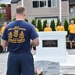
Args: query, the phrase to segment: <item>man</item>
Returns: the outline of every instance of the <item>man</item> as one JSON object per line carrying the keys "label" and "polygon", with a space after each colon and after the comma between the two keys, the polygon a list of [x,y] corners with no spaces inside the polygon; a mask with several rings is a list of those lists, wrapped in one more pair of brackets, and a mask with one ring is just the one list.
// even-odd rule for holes
{"label": "man", "polygon": [[7,22],[4,22],[4,24],[2,28],[1,29],[1,35],[2,35],[7,25]]}
{"label": "man", "polygon": [[70,43],[70,50],[72,47],[72,41],[75,40],[75,25],[73,20],[71,20],[71,24],[69,25],[68,29],[70,33],[69,37]]}
{"label": "man", "polygon": [[4,32],[2,38],[2,46],[4,47],[8,47],[9,54],[8,58],[7,69],[7,74],[5,75],[34,75],[34,64],[33,57],[31,53],[30,38],[32,41],[32,45],[34,46],[38,46],[39,44],[38,35],[36,31],[34,26],[29,23],[24,21],[25,15],[26,17],[25,8],[21,6],[18,6],[16,9],[16,20],[10,23],[9,23]]}
{"label": "man", "polygon": [[45,29],[44,27],[44,32],[52,31],[52,27],[51,29],[48,23],[47,22]]}
{"label": "man", "polygon": [[[2,26],[0,35],[1,37],[7,25],[7,22],[4,22],[4,25]],[[7,50],[7,48],[3,48],[3,52]]]}
{"label": "man", "polygon": [[38,28],[35,27],[37,33],[38,32],[39,32]]}
{"label": "man", "polygon": [[60,24],[56,27],[56,31],[64,31],[64,25],[63,27],[61,22],[58,23]]}

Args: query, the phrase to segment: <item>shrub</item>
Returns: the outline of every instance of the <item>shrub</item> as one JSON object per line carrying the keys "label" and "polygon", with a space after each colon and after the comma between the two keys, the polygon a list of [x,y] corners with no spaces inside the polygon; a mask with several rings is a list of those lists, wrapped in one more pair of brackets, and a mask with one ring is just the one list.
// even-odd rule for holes
{"label": "shrub", "polygon": [[17,18],[13,18],[13,21],[17,20],[15,19]]}
{"label": "shrub", "polygon": [[0,4],[0,7],[6,7],[8,5],[4,4]]}
{"label": "shrub", "polygon": [[58,26],[60,21],[60,19],[58,19],[57,22],[56,26]]}
{"label": "shrub", "polygon": [[64,28],[66,32],[67,30],[68,35],[67,33],[67,37],[69,34],[68,28],[69,24],[67,20],[65,19],[64,24]]}
{"label": "shrub", "polygon": [[28,20],[29,19],[25,18],[25,21],[28,22]]}
{"label": "shrub", "polygon": [[55,23],[53,19],[50,24],[50,26],[52,29],[52,31],[55,31]]}
{"label": "shrub", "polygon": [[48,20],[44,20],[43,23],[43,31],[46,26],[47,22],[47,21]]}
{"label": "shrub", "polygon": [[31,23],[36,27],[36,23],[34,19],[33,19]]}
{"label": "shrub", "polygon": [[40,18],[39,18],[37,24],[37,28],[40,30],[38,31],[42,31],[42,23]]}
{"label": "shrub", "polygon": [[[28,19],[25,18],[24,20],[27,22],[28,22]],[[13,18],[13,21],[17,20],[15,19],[17,18]]]}
{"label": "shrub", "polygon": [[6,16],[2,13],[0,13],[0,18],[4,18]]}

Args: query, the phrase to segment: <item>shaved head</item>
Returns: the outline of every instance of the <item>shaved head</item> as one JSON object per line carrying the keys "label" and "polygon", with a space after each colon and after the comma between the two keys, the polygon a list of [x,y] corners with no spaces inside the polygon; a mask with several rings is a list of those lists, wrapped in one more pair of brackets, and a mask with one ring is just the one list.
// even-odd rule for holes
{"label": "shaved head", "polygon": [[20,5],[16,7],[16,12],[15,17],[16,15],[16,20],[24,20],[24,19],[26,15],[25,8],[22,6]]}
{"label": "shaved head", "polygon": [[21,6],[17,6],[16,11],[17,14],[23,14],[25,12],[25,8]]}
{"label": "shaved head", "polygon": [[74,24],[74,20],[71,20],[71,24]]}

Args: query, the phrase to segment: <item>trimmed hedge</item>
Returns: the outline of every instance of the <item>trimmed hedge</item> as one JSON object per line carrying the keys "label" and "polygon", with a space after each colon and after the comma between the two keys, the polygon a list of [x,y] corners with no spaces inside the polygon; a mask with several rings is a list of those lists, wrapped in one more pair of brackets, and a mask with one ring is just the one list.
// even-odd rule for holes
{"label": "trimmed hedge", "polygon": [[42,23],[40,18],[38,18],[37,27],[39,30],[40,31],[42,31]]}
{"label": "trimmed hedge", "polygon": [[55,31],[55,23],[53,19],[50,24],[50,26],[52,29],[52,31]]}

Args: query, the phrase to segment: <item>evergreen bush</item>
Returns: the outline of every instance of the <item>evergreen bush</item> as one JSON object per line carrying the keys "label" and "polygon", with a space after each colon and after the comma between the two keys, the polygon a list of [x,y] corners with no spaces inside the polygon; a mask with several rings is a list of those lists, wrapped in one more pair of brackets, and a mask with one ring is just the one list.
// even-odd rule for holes
{"label": "evergreen bush", "polygon": [[27,18],[23,19],[27,22],[28,22],[28,19]]}
{"label": "evergreen bush", "polygon": [[52,29],[52,31],[55,31],[55,23],[53,19],[50,24],[50,26]]}
{"label": "evergreen bush", "polygon": [[13,18],[13,21],[17,20],[15,19],[17,18]]}
{"label": "evergreen bush", "polygon": [[40,18],[38,18],[37,25],[37,29],[38,27],[39,31],[42,31],[42,23]]}
{"label": "evergreen bush", "polygon": [[43,31],[46,26],[47,22],[47,21],[48,20],[44,20],[43,23]]}
{"label": "evergreen bush", "polygon": [[60,21],[60,19],[58,19],[57,22],[56,26],[58,26]]}
{"label": "evergreen bush", "polygon": [[36,27],[36,23],[34,19],[33,19],[31,23]]}
{"label": "evergreen bush", "polygon": [[68,28],[69,24],[68,21],[65,19],[64,24],[64,28],[66,32],[67,30],[67,37],[69,34]]}

